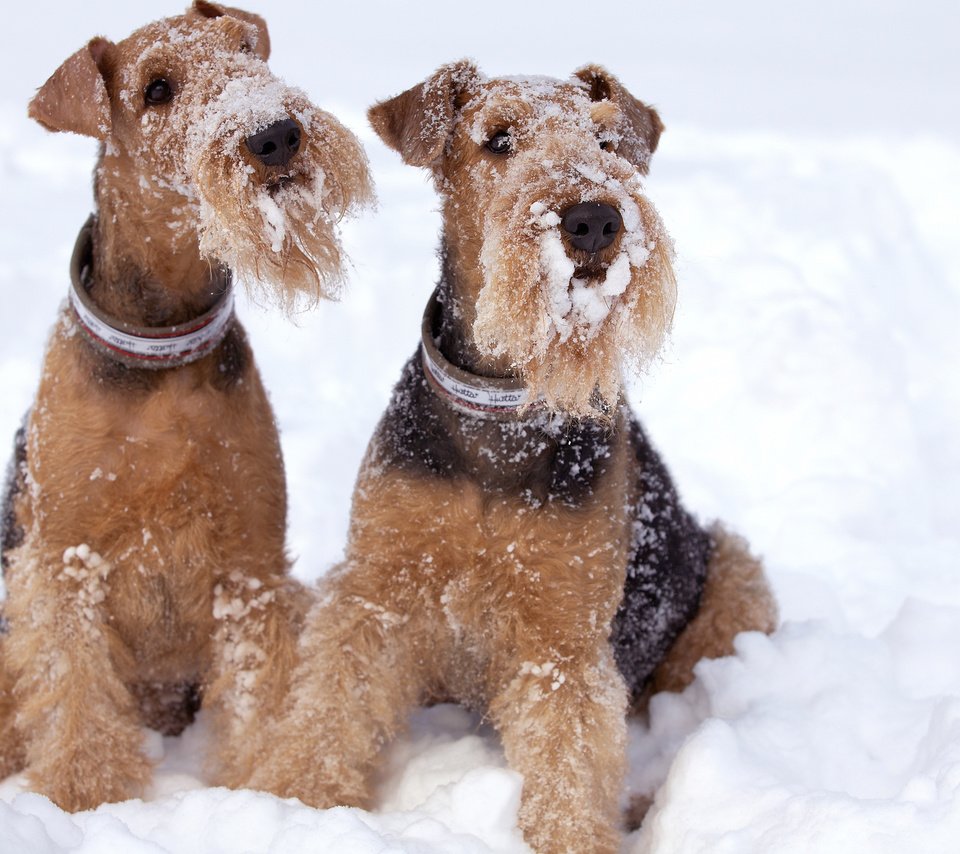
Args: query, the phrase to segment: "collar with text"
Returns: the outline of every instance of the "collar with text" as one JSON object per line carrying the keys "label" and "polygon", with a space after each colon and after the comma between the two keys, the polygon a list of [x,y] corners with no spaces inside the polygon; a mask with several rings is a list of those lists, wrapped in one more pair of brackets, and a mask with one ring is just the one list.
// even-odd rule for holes
{"label": "collar with text", "polygon": [[521,379],[513,378],[492,378],[475,375],[452,364],[442,355],[433,337],[436,316],[441,309],[436,290],[431,297],[424,312],[421,330],[421,358],[426,378],[433,390],[453,408],[462,413],[479,417],[512,418],[528,405],[529,391]]}
{"label": "collar with text", "polygon": [[71,283],[69,301],[75,317],[86,338],[100,351],[127,367],[159,370],[186,365],[203,357],[218,346],[231,328],[234,316],[234,300],[229,271],[217,270],[211,283],[211,288],[221,294],[210,310],[191,320],[167,327],[141,327],[109,316],[96,306],[89,294],[92,272],[92,238],[95,219],[91,216],[78,235],[71,262]]}

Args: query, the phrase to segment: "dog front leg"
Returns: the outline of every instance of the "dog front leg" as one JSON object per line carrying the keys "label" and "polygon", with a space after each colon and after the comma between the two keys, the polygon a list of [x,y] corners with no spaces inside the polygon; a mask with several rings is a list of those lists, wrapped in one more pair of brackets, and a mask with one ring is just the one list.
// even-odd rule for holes
{"label": "dog front leg", "polygon": [[23,738],[29,785],[66,810],[79,811],[140,795],[151,774],[151,764],[143,752],[143,737],[135,702],[116,671],[117,661],[128,653],[109,628],[100,605],[105,600],[109,564],[85,545],[57,554],[33,553],[28,545],[20,548],[8,574],[8,616],[11,628],[4,642],[4,654],[15,675],[16,726]]}
{"label": "dog front leg", "polygon": [[602,650],[570,655],[547,653],[542,661],[513,661],[511,668],[515,675],[490,705],[509,765],[524,776],[519,822],[526,840],[538,854],[567,854],[571,852],[613,854],[619,850],[619,808],[625,770],[626,723],[626,689],[605,643]]}
{"label": "dog front leg", "polygon": [[0,781],[24,768],[25,760],[22,736],[16,726],[16,705],[14,697],[15,678],[8,659],[5,617],[0,613]]}
{"label": "dog front leg", "polygon": [[410,709],[420,697],[420,680],[407,643],[408,627],[404,617],[361,597],[329,594],[310,612],[299,650],[301,660],[292,682],[293,687],[284,711],[269,732],[270,748],[248,782],[250,786],[284,797],[296,797],[310,805],[323,808],[341,805],[369,806],[369,777],[380,749],[405,723]]}
{"label": "dog front leg", "polygon": [[265,582],[235,570],[217,585],[214,592],[214,669],[204,695],[204,706],[214,713],[214,742],[211,749],[210,774],[218,786],[238,787],[246,780],[269,746],[264,744],[265,722],[277,714],[289,688],[289,679],[296,660],[297,643],[310,598],[309,590],[291,578],[272,578]]}

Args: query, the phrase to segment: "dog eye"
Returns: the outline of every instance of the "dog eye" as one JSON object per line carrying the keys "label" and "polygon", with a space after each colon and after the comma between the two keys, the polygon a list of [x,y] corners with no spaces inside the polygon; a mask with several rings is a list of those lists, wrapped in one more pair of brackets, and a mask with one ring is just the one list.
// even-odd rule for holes
{"label": "dog eye", "polygon": [[486,148],[491,152],[495,154],[501,155],[509,153],[512,148],[512,139],[510,135],[507,131],[498,131],[486,142]]}
{"label": "dog eye", "polygon": [[163,78],[157,78],[149,83],[144,90],[144,98],[147,105],[154,106],[163,104],[169,102],[173,95],[173,91],[169,82]]}
{"label": "dog eye", "polygon": [[240,44],[239,50],[241,53],[248,54],[252,52],[252,46],[249,41],[245,41]]}
{"label": "dog eye", "polygon": [[605,151],[613,151],[615,150],[613,142],[609,140],[601,140],[599,143],[601,149]]}

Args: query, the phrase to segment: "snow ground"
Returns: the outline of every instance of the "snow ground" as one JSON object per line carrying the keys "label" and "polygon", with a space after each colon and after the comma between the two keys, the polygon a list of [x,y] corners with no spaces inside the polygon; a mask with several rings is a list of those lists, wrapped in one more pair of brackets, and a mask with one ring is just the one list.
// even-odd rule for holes
{"label": "snow ground", "polygon": [[[732,659],[701,664],[697,681],[684,694],[655,697],[649,723],[631,729],[631,788],[658,794],[654,809],[625,850],[640,852],[948,852],[960,834],[960,531],[960,336],[960,120],[955,95],[960,69],[952,41],[960,16],[954,3],[866,4],[846,0],[779,14],[758,1],[638,10],[606,43],[583,47],[572,3],[517,10],[520,33],[538,24],[536,45],[478,19],[468,26],[433,2],[415,8],[423,50],[398,45],[396,7],[367,3],[368,13],[266,9],[274,38],[275,68],[356,129],[369,149],[381,202],[378,213],[348,224],[345,238],[355,265],[348,294],[292,325],[247,304],[240,308],[280,421],[290,482],[292,547],[301,577],[319,577],[342,551],[350,490],[363,448],[403,362],[415,346],[421,310],[435,278],[436,202],[426,180],[375,141],[363,121],[364,106],[416,82],[439,63],[469,53],[489,72],[565,73],[589,61],[602,61],[636,93],[657,103],[668,125],[648,187],[678,245],[680,301],[672,341],[652,374],[633,383],[632,400],[676,475],[688,504],[705,518],[724,517],[762,553],[781,602],[785,626],[772,638],[745,636]],[[203,722],[176,740],[149,739],[161,764],[149,798],[70,817],[10,779],[0,784],[0,852],[266,852],[509,852],[525,850],[513,826],[520,780],[505,768],[495,736],[459,708],[443,707],[420,713],[386,760],[378,811],[317,811],[262,795],[202,787]],[[43,17],[43,38],[35,38],[35,12],[24,6],[11,12],[0,107],[0,440],[12,433],[32,395],[46,333],[65,291],[68,254],[88,209],[92,142],[47,134],[24,119],[26,100],[59,62],[97,31],[119,38],[151,16],[179,12],[178,2],[149,6],[92,0]],[[312,39],[323,39],[328,52],[318,59]]]}

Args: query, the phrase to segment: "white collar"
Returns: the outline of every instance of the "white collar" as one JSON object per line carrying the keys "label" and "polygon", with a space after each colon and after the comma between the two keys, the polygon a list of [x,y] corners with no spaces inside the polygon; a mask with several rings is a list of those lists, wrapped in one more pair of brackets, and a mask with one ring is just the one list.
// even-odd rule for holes
{"label": "white collar", "polygon": [[479,376],[468,372],[452,364],[442,355],[433,338],[434,320],[440,308],[436,290],[431,297],[424,312],[421,329],[421,358],[425,375],[431,387],[448,405],[462,413],[478,417],[513,418],[529,403],[529,391],[521,379],[513,378],[493,378]]}
{"label": "white collar", "polygon": [[219,280],[212,285],[223,292],[213,307],[200,316],[186,322],[167,327],[140,327],[109,316],[95,305],[87,290],[91,273],[92,237],[94,218],[91,217],[80,231],[71,262],[71,283],[69,301],[79,325],[88,340],[99,350],[127,367],[157,370],[181,366],[200,359],[221,343],[232,325],[234,305],[233,291],[229,272],[219,273]]}

